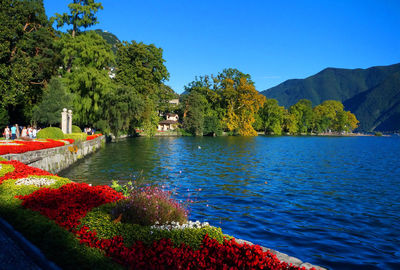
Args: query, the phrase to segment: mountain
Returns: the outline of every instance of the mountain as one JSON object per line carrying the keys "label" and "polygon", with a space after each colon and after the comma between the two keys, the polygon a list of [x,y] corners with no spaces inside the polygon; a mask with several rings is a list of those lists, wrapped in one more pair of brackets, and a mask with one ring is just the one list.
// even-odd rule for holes
{"label": "mountain", "polygon": [[106,42],[112,46],[112,50],[114,53],[115,54],[117,50],[117,46],[116,45],[121,42],[115,35],[107,31],[99,29],[94,30],[96,33],[103,37]]}
{"label": "mountain", "polygon": [[364,131],[395,131],[400,130],[400,63],[388,66],[379,66],[366,69],[351,69],[329,68],[325,69],[318,73],[305,79],[296,79],[288,80],[276,86],[261,92],[268,98],[274,98],[278,100],[280,105],[288,107],[294,104],[299,100],[304,98],[311,100],[314,106],[319,104],[326,100],[340,100],[344,105],[346,110],[353,112],[360,121],[359,130]]}

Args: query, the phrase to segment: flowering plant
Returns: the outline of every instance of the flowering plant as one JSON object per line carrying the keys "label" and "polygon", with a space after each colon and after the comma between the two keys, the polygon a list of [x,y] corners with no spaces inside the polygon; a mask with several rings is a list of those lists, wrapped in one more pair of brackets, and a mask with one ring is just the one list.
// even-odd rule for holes
{"label": "flowering plant", "polygon": [[157,222],[161,224],[173,221],[183,223],[187,223],[187,212],[183,206],[171,197],[171,192],[165,191],[157,187],[147,186],[146,187],[138,188],[132,190],[129,197],[116,203],[115,207],[112,211],[112,215],[116,218],[120,218],[123,222],[144,225],[153,225]]}
{"label": "flowering plant", "polygon": [[23,153],[28,151],[32,151],[63,146],[68,143],[73,143],[73,140],[69,139],[61,140],[56,140],[49,139],[45,140],[25,141],[17,140],[19,141],[17,141],[0,143],[0,155],[11,154],[16,154]]}
{"label": "flowering plant", "polygon": [[92,135],[88,135],[86,139],[87,141],[92,140],[98,137],[102,136],[102,134],[96,134]]}

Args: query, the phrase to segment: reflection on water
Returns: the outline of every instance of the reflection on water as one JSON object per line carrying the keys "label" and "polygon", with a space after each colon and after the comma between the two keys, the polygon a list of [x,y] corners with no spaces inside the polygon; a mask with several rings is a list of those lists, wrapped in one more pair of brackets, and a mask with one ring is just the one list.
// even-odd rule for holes
{"label": "reflection on water", "polygon": [[209,222],[214,225],[222,227],[225,233],[273,248],[312,263],[336,269],[377,268],[400,268],[400,232],[397,227],[400,222],[400,156],[400,138],[379,138],[371,137],[349,138],[293,137],[257,137],[183,138],[137,138],[111,144],[61,174],[66,177],[95,184],[110,184],[111,178],[126,181],[136,178],[142,170],[146,183],[163,184],[176,191],[178,198],[195,200],[191,207],[191,218]]}

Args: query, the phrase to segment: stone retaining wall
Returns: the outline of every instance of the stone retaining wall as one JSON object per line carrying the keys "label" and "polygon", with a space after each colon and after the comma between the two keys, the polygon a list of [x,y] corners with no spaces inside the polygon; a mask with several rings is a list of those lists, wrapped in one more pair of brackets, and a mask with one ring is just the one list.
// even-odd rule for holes
{"label": "stone retaining wall", "polygon": [[99,137],[92,140],[80,142],[76,142],[76,143],[59,147],[27,152],[19,154],[9,154],[0,156],[8,160],[17,160],[21,162],[30,166],[42,169],[55,174],[68,167],[77,161],[85,156],[98,150],[105,142],[105,135]]}

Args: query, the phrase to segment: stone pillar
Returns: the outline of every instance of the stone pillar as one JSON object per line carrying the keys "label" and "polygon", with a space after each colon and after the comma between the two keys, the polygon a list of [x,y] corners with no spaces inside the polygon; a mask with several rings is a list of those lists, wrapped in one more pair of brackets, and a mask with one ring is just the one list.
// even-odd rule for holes
{"label": "stone pillar", "polygon": [[72,132],[72,110],[68,110],[68,126],[67,130],[68,134],[71,134]]}
{"label": "stone pillar", "polygon": [[67,110],[65,107],[61,113],[61,128],[64,134],[67,134],[67,130],[68,126],[67,123],[68,121]]}

